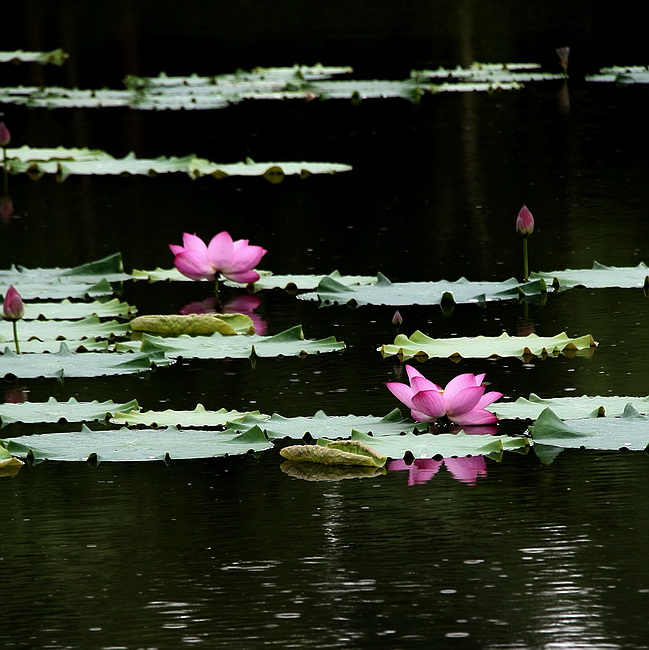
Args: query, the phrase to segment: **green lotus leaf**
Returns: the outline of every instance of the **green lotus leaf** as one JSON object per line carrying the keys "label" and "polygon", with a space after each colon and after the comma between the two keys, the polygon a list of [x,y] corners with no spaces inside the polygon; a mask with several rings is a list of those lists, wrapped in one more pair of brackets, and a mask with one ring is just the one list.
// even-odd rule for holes
{"label": "green lotus leaf", "polygon": [[54,397],[50,397],[47,402],[0,403],[0,426],[4,427],[11,423],[19,422],[24,424],[65,422],[87,422],[104,420],[116,413],[126,414],[139,408],[137,401],[133,400],[127,403],[117,404],[112,401],[104,401],[80,402],[71,397],[67,402],[59,402]]}
{"label": "green lotus leaf", "polygon": [[602,68],[597,74],[585,76],[586,81],[599,82],[612,82],[620,84],[630,84],[637,83],[644,84],[649,83],[649,68],[645,66],[613,66]]}
{"label": "green lotus leaf", "polygon": [[218,333],[224,336],[233,336],[239,334],[248,334],[254,332],[254,326],[250,317],[243,314],[189,314],[185,315],[153,315],[139,316],[131,321],[130,326],[134,331],[145,332],[174,337],[182,335],[195,336],[203,336]]}
{"label": "green lotus leaf", "polygon": [[372,478],[384,475],[386,470],[381,467],[371,466],[337,465],[323,465],[311,462],[293,461],[288,460],[281,463],[280,468],[283,472],[292,477],[310,481],[335,481],[347,479],[362,478]]}
{"label": "green lotus leaf", "polygon": [[506,357],[555,356],[560,353],[569,354],[585,353],[589,355],[598,344],[588,335],[572,339],[564,333],[551,337],[540,337],[535,334],[522,337],[509,335],[505,333],[497,337],[461,337],[449,339],[434,339],[417,330],[409,337],[402,334],[397,335],[393,344],[383,345],[378,349],[384,357],[396,355],[404,359],[416,357],[456,357],[473,358]]}
{"label": "green lotus leaf", "polygon": [[537,419],[543,410],[550,408],[561,420],[600,417],[606,416],[613,417],[621,416],[629,403],[638,411],[645,414],[649,413],[649,396],[643,397],[596,396],[566,397],[544,399],[532,393],[528,398],[520,397],[513,402],[496,402],[486,408],[496,414],[501,419]]}
{"label": "green lotus leaf", "polygon": [[[253,355],[260,357],[292,356],[339,351],[345,348],[344,342],[339,342],[333,337],[317,340],[305,340],[300,326],[296,326],[273,336],[250,335],[224,336],[217,332],[209,336],[195,337],[181,335],[173,339],[167,339],[146,334],[143,335],[140,349],[141,353],[163,352],[168,357],[211,359],[222,358],[247,358]],[[117,350],[125,350],[131,348],[130,344],[117,344]]]}
{"label": "green lotus leaf", "polygon": [[44,319],[49,320],[80,320],[92,316],[97,316],[101,318],[128,318],[134,315],[137,311],[136,307],[121,301],[116,298],[103,302],[96,301],[90,302],[72,302],[67,299],[56,302],[25,303],[25,313],[24,320]]}
{"label": "green lotus leaf", "polygon": [[61,343],[57,354],[15,354],[8,346],[1,356],[2,362],[0,378],[14,377],[19,379],[36,378],[93,377],[144,372],[151,370],[156,367],[173,363],[175,359],[167,358],[159,351],[151,351],[151,354],[122,354],[103,352],[71,352],[66,343]]}
{"label": "green lotus leaf", "polygon": [[279,182],[287,175],[297,175],[304,177],[314,174],[342,172],[352,170],[349,165],[337,163],[305,162],[272,162],[256,163],[250,160],[238,163],[219,164],[191,155],[183,157],[160,157],[153,159],[138,159],[132,152],[120,159],[114,158],[104,151],[81,149],[67,149],[62,148],[41,150],[25,146],[18,148],[7,148],[6,168],[11,174],[28,173],[35,178],[47,174],[53,174],[63,181],[70,175],[120,175],[127,174],[152,176],[164,173],[184,173],[193,178],[208,176],[219,178],[230,176],[264,176],[272,182]]}
{"label": "green lotus leaf", "polygon": [[[36,338],[42,341],[67,340],[80,340],[93,337],[111,338],[117,336],[123,336],[131,331],[130,325],[126,323],[121,323],[115,320],[107,321],[101,321],[98,316],[92,315],[80,320],[31,320],[19,323],[18,330],[21,340],[27,340],[31,338]],[[0,342],[9,343],[13,341],[13,333],[10,327],[4,328],[0,327]]]}
{"label": "green lotus leaf", "polygon": [[280,449],[280,454],[288,460],[327,465],[342,465],[383,467],[387,459],[374,451],[369,445],[355,441],[342,441],[335,444],[294,445]]}
{"label": "green lotus leaf", "polygon": [[352,440],[362,442],[372,447],[378,454],[395,459],[401,459],[407,455],[411,455],[416,458],[422,458],[438,456],[445,457],[498,454],[507,449],[513,450],[526,448],[530,441],[526,438],[516,438],[505,436],[479,435],[471,435],[462,431],[456,434],[409,433],[376,437],[355,431],[352,435]]}
{"label": "green lotus leaf", "polygon": [[163,429],[127,429],[94,431],[83,425],[81,432],[66,432],[30,435],[0,440],[0,444],[12,455],[29,459],[36,463],[44,460],[61,461],[94,461],[98,463],[112,461],[144,461],[206,458],[239,455],[271,449],[272,444],[258,428],[242,434],[230,431],[221,432],[192,430],[180,431],[174,427]]}
{"label": "green lotus leaf", "polygon": [[620,418],[592,418],[563,421],[549,408],[545,409],[531,428],[533,442],[548,446],[555,446],[565,448],[577,448],[607,450],[617,450],[621,449],[636,450],[643,450],[649,447],[649,417],[641,415],[634,407],[628,404]]}
{"label": "green lotus leaf", "polygon": [[254,426],[260,426],[271,440],[286,438],[303,439],[307,434],[316,439],[326,437],[339,439],[352,437],[354,431],[369,433],[376,437],[388,435],[397,435],[404,432],[424,431],[428,428],[428,424],[405,420],[399,409],[395,409],[384,417],[346,415],[348,416],[329,416],[323,411],[316,412],[314,416],[288,418],[275,414],[265,421],[247,417],[235,423],[229,423],[235,429],[246,430]]}
{"label": "green lotus leaf", "polygon": [[564,75],[560,73],[552,73],[542,72],[540,64],[530,63],[498,63],[494,64],[474,62],[467,68],[458,67],[451,69],[441,67],[435,70],[421,70],[411,72],[412,76],[419,79],[443,79],[458,82],[467,83],[516,84],[516,87],[521,87],[521,82],[528,82],[563,79]]}
{"label": "green lotus leaf", "polygon": [[[20,325],[19,328],[19,340],[21,353],[28,356],[39,355],[59,352],[61,347],[61,340],[55,339],[47,339],[42,341],[36,338],[25,340],[20,338]],[[74,353],[95,352],[114,352],[113,346],[111,342],[105,339],[100,340],[94,337],[88,337],[78,340],[74,340],[66,339],[65,344],[69,351]],[[15,350],[15,345],[10,336],[7,336],[5,341],[1,335],[0,338],[0,358],[3,355],[2,348]]]}
{"label": "green lotus leaf", "polygon": [[11,284],[15,286],[24,300],[41,299],[61,299],[70,298],[77,299],[98,298],[111,295],[115,292],[107,280],[101,280],[95,284],[91,285],[82,281],[76,282],[54,277],[49,281],[27,278],[16,281],[0,277],[0,282],[3,290]]}
{"label": "green lotus leaf", "polygon": [[4,51],[0,52],[0,63],[21,63],[19,62],[38,63],[43,65],[50,64],[61,66],[65,61],[69,55],[60,48],[48,52],[38,51],[28,51],[18,50],[10,52]]}
{"label": "green lotus leaf", "polygon": [[377,282],[372,285],[354,287],[346,286],[332,278],[326,277],[320,282],[315,293],[302,294],[298,297],[305,300],[318,300],[326,305],[352,303],[358,305],[420,305],[472,303],[484,305],[489,301],[518,299],[523,296],[539,296],[545,293],[545,283],[541,280],[522,283],[513,278],[503,282],[471,282],[463,278],[457,281],[393,283],[379,272]]}
{"label": "green lotus leaf", "polygon": [[[175,426],[185,428],[198,428],[227,426],[233,430],[241,431],[235,424],[239,421],[249,417],[256,420],[256,425],[246,426],[246,431],[260,424],[270,416],[263,415],[258,411],[239,412],[222,408],[216,411],[209,411],[199,403],[193,411],[181,411],[169,409],[164,411],[148,411],[130,410],[126,412],[117,412],[109,419],[112,424],[157,426]],[[3,412],[0,406],[0,417]]]}
{"label": "green lotus leaf", "polygon": [[594,262],[592,269],[569,269],[561,271],[555,271],[531,273],[532,279],[541,279],[552,285],[559,290],[563,290],[576,287],[597,288],[647,288],[649,284],[649,268],[642,262],[635,267],[610,267]]}
{"label": "green lotus leaf", "polygon": [[17,473],[24,463],[7,451],[4,447],[0,446],[0,477],[13,476]]}

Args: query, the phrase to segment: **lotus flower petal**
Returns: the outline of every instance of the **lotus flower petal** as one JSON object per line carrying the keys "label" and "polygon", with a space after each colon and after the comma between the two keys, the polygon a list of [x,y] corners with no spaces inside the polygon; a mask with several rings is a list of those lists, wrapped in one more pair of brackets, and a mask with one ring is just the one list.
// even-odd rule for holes
{"label": "lotus flower petal", "polygon": [[414,408],[412,401],[412,397],[413,393],[412,389],[407,385],[403,383],[399,382],[389,382],[385,384],[392,394],[404,404],[410,408]]}
{"label": "lotus flower petal", "polygon": [[483,409],[474,409],[470,411],[452,416],[452,420],[457,424],[465,426],[492,424],[498,421],[498,417],[493,413]]}
{"label": "lotus flower petal", "polygon": [[446,408],[445,399],[439,391],[435,390],[424,390],[413,393],[412,401],[414,408],[430,417],[436,418],[441,417],[446,414]]}

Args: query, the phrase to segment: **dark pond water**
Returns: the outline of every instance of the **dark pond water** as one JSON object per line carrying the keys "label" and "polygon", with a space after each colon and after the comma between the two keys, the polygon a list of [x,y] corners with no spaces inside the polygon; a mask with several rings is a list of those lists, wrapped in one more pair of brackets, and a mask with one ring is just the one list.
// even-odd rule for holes
{"label": "dark pond water", "polygon": [[[353,172],[272,185],[259,178],[191,181],[181,176],[47,179],[10,178],[15,217],[0,226],[0,266],[72,266],[121,250],[126,269],[171,266],[167,243],[178,242],[184,230],[208,237],[223,229],[269,249],[261,266],[278,273],[384,274],[393,281],[505,279],[520,274],[520,244],[513,227],[518,208],[526,202],[538,220],[529,253],[534,270],[649,263],[649,163],[645,141],[649,104],[647,88],[588,84],[582,77],[604,65],[646,63],[637,4],[621,3],[613,12],[599,3],[413,2],[406,11],[395,3],[310,4],[202,3],[172,14],[157,3],[26,2],[8,13],[14,28],[1,49],[67,49],[73,56],[62,70],[2,67],[3,85],[42,83],[84,87],[119,86],[125,74],[212,74],[260,65],[353,64],[359,76],[404,78],[411,68],[485,61],[540,61],[549,72],[559,70],[554,47],[568,43],[573,48],[567,98],[562,81],[530,84],[519,92],[425,97],[417,106],[402,100],[248,103],[217,111],[148,113],[125,110],[42,110],[0,106],[16,144],[82,146],[145,156],[197,154],[211,160],[307,160],[351,163]],[[0,643],[7,648],[376,648],[647,648],[649,599],[649,460],[644,453],[565,451],[547,466],[532,453],[484,460],[473,482],[460,481],[449,464],[428,480],[405,470],[366,480],[308,482],[283,474],[276,451],[252,458],[99,465],[48,463],[23,468],[15,479],[0,479]],[[279,291],[262,293],[259,311],[271,334],[301,323],[308,339],[334,335],[348,345],[343,354],[247,361],[186,362],[142,377],[23,381],[0,386],[0,402],[19,388],[33,400],[138,400],[143,409],[250,408],[287,415],[384,415],[398,405],[383,385],[403,371],[398,359],[381,357],[375,348],[393,339],[392,307],[319,307]],[[514,334],[531,321],[539,336],[591,334],[601,344],[590,358],[430,360],[421,369],[440,384],[459,372],[486,372],[491,385],[512,400],[533,392],[542,396],[649,395],[647,300],[641,290],[582,290],[549,295],[545,305],[509,303],[458,306],[447,316],[437,307],[404,306],[402,332],[422,331],[432,336]],[[144,313],[172,313],[211,294],[209,283],[125,284],[121,296]]]}

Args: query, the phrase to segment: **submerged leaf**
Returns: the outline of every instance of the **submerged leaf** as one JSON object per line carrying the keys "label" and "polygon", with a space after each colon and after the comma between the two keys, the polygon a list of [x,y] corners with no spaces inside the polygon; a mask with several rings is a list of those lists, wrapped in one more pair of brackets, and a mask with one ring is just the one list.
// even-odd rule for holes
{"label": "submerged leaf", "polygon": [[498,337],[462,337],[447,339],[434,339],[417,330],[409,337],[402,334],[397,335],[393,344],[382,346],[378,349],[384,357],[396,355],[404,359],[415,357],[462,357],[466,358],[493,357],[508,357],[555,356],[560,353],[573,354],[585,351],[589,356],[593,348],[597,346],[591,335],[571,339],[564,333],[551,337],[540,337],[534,334],[522,337],[509,335],[505,333]]}

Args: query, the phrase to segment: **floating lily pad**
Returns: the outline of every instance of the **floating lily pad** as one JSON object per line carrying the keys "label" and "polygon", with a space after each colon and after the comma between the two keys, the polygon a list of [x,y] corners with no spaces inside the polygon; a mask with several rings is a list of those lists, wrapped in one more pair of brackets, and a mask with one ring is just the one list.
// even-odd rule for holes
{"label": "floating lily pad", "polygon": [[533,442],[548,446],[567,448],[576,448],[606,450],[617,450],[624,449],[641,451],[649,447],[649,417],[641,415],[629,404],[620,418],[592,418],[563,421],[549,408],[545,409],[531,428]]}
{"label": "floating lily pad", "polygon": [[465,83],[469,82],[497,84],[510,84],[520,88],[521,82],[529,82],[564,79],[564,75],[560,73],[553,73],[543,72],[540,64],[532,63],[484,63],[474,62],[467,68],[458,67],[453,69],[439,68],[435,70],[420,70],[411,72],[412,76],[418,79],[442,79]]}
{"label": "floating lily pad", "polygon": [[148,371],[158,366],[173,363],[174,359],[166,358],[158,351],[147,354],[123,354],[103,352],[71,352],[66,343],[61,343],[59,352],[55,354],[15,354],[8,346],[3,352],[0,378],[14,377],[19,379],[34,378],[94,377],[121,374],[136,373]]}
{"label": "floating lily pad", "polygon": [[[116,412],[110,419],[112,424],[158,426],[173,426],[185,428],[195,428],[218,427],[228,425],[232,429],[240,430],[235,423],[247,417],[254,418],[259,425],[269,416],[262,415],[259,411],[240,412],[222,408],[216,411],[207,411],[203,405],[198,404],[194,410],[190,411],[167,410],[163,411],[145,411],[133,410]],[[254,426],[246,426],[245,430],[251,430]],[[2,411],[0,406],[0,417]]]}
{"label": "floating lily pad", "polygon": [[326,305],[351,303],[357,305],[393,305],[393,306],[471,303],[484,305],[489,301],[516,299],[525,296],[539,295],[545,292],[545,283],[540,280],[522,283],[513,278],[503,282],[471,282],[463,278],[457,281],[393,283],[379,272],[376,284],[355,287],[346,286],[333,278],[325,277],[319,284],[315,293],[301,294],[300,298],[306,300],[318,300]]}
{"label": "floating lily pad", "polygon": [[[260,357],[295,356],[344,350],[345,344],[332,337],[318,340],[305,340],[300,326],[296,326],[273,336],[249,335],[226,336],[216,333],[209,336],[195,337],[183,335],[170,339],[144,334],[140,350],[144,353],[162,352],[168,357],[189,359],[247,358],[253,355]],[[117,344],[117,350],[132,349],[132,344]]]}
{"label": "floating lily pad", "polygon": [[[19,341],[21,354],[29,356],[56,353],[60,351],[61,344],[60,340],[51,339],[42,341],[36,338],[32,338],[28,340],[20,338],[20,325],[19,328]],[[96,352],[103,352],[114,351],[112,343],[105,339],[100,340],[94,337],[89,337],[81,340],[71,340],[67,339],[65,342],[69,351],[73,353]],[[10,349],[15,351],[15,345],[12,339],[8,336],[4,338],[0,335],[0,358],[2,358],[3,350]],[[0,330],[2,325],[0,321]]]}
{"label": "floating lily pad", "polygon": [[[101,321],[98,316],[92,315],[80,320],[32,320],[18,323],[18,332],[21,340],[26,340],[33,337],[43,341],[48,341],[61,340],[81,340],[85,338],[109,338],[117,336],[122,336],[131,331],[130,325],[126,323],[121,323],[115,320],[107,321]],[[13,334],[11,328],[7,328],[3,338],[3,328],[0,326],[0,342],[9,343],[13,341]]]}
{"label": "floating lily pad", "polygon": [[93,461],[97,463],[111,461],[140,461],[190,459],[240,455],[272,448],[272,444],[259,429],[253,429],[245,433],[189,430],[181,432],[174,427],[163,429],[123,429],[106,431],[93,431],[84,425],[81,431],[31,435],[5,439],[0,442],[12,455],[32,460],[36,463],[46,460],[59,461]]}
{"label": "floating lily pad", "polygon": [[402,334],[397,335],[393,344],[383,345],[378,349],[384,357],[396,355],[404,359],[415,357],[458,357],[471,358],[508,357],[555,356],[560,353],[573,354],[586,352],[590,355],[591,351],[597,344],[590,335],[571,339],[564,333],[551,337],[540,337],[534,334],[523,337],[509,335],[505,333],[498,337],[461,337],[449,339],[434,339],[417,330],[409,337]]}
{"label": "floating lily pad", "polygon": [[103,151],[84,149],[66,149],[62,147],[44,150],[25,146],[18,148],[10,148],[6,150],[7,157],[6,168],[11,174],[28,173],[35,178],[45,174],[54,174],[62,181],[70,175],[120,175],[127,174],[152,176],[164,173],[184,173],[193,178],[208,176],[219,178],[230,176],[264,176],[272,182],[278,182],[286,175],[299,175],[303,177],[313,174],[331,173],[349,171],[351,166],[338,163],[300,162],[272,162],[256,163],[251,160],[229,164],[218,164],[193,155],[182,157],[160,157],[153,159],[138,159],[132,152],[120,160]]}
{"label": "floating lily pad", "polygon": [[622,84],[636,84],[634,83],[644,84],[649,83],[649,68],[645,66],[614,66],[602,68],[597,74],[585,76],[587,81],[596,82],[612,82]]}
{"label": "floating lily pad", "polygon": [[115,298],[104,302],[95,301],[91,302],[72,302],[67,299],[57,302],[51,302],[25,303],[25,313],[24,320],[46,319],[51,320],[81,320],[93,315],[102,318],[112,317],[129,318],[137,313],[137,308]]}
{"label": "floating lily pad", "polygon": [[139,408],[137,401],[133,400],[127,403],[117,404],[112,401],[104,401],[80,402],[73,398],[65,402],[60,402],[51,396],[47,402],[32,402],[0,404],[0,425],[3,427],[11,423],[19,422],[24,424],[65,422],[89,422],[107,419],[111,415],[117,413],[126,414]]}
{"label": "floating lily pad", "polygon": [[233,336],[239,334],[249,334],[254,333],[254,326],[251,318],[243,314],[188,314],[186,315],[148,315],[135,318],[129,325],[134,331],[145,332],[174,337],[181,335],[196,336],[210,335],[216,333],[226,336]]}
{"label": "floating lily pad", "polygon": [[280,449],[280,455],[289,460],[314,463],[323,465],[383,467],[387,461],[386,457],[379,454],[367,444],[357,441],[346,441],[328,442],[323,444],[305,445],[294,445]]}
{"label": "floating lily pad", "polygon": [[231,423],[232,428],[243,430],[256,426],[262,428],[270,439],[280,439],[284,438],[301,439],[308,435],[315,439],[327,437],[336,439],[351,438],[354,431],[366,433],[371,433],[375,436],[397,435],[403,432],[426,431],[428,424],[405,419],[399,409],[395,409],[384,417],[346,415],[348,416],[330,416],[322,411],[316,412],[314,416],[295,417],[287,418],[275,413],[264,422],[254,417],[247,417],[236,423]]}
{"label": "floating lily pad", "polygon": [[531,277],[544,280],[559,290],[563,290],[576,287],[597,288],[645,288],[649,286],[649,268],[642,262],[635,267],[610,267],[594,262],[592,269],[569,269],[561,271],[555,271],[531,273]]}
{"label": "floating lily pad", "polygon": [[507,449],[521,449],[527,447],[529,443],[528,439],[503,436],[479,435],[470,435],[462,431],[456,434],[408,433],[397,435],[390,435],[375,437],[354,431],[351,440],[362,442],[372,447],[378,453],[389,458],[400,459],[409,454],[416,458],[421,458],[438,456],[444,457],[498,454]]}
{"label": "floating lily pad", "polygon": [[28,51],[18,50],[10,52],[4,51],[0,52],[0,63],[36,63],[44,65],[51,64],[62,66],[69,55],[60,48],[48,52],[38,51]]}
{"label": "floating lily pad", "polygon": [[649,396],[643,397],[596,396],[566,397],[544,399],[532,393],[528,398],[519,398],[513,402],[500,402],[492,404],[486,408],[495,413],[501,419],[537,419],[543,410],[550,408],[561,420],[600,417],[606,416],[613,417],[622,415],[626,406],[630,404],[641,413],[649,413]]}

